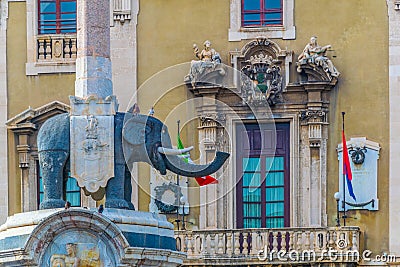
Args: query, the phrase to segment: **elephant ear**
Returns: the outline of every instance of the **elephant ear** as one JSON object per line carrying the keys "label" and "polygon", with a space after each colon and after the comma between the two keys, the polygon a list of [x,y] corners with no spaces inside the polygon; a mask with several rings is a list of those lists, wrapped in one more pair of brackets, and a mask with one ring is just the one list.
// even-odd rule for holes
{"label": "elephant ear", "polygon": [[146,125],[147,117],[138,115],[133,117],[126,121],[123,128],[122,133],[124,140],[133,145],[141,145],[145,143],[145,135],[149,133],[151,128]]}

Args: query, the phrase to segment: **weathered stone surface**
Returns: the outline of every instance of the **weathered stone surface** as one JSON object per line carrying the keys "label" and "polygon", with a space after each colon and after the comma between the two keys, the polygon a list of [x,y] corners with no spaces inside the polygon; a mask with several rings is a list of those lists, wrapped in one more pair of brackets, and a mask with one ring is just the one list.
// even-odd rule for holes
{"label": "weathered stone surface", "polygon": [[52,266],[56,263],[62,264],[63,261],[68,260],[80,259],[81,264],[91,260],[105,266],[119,266],[123,263],[127,266],[137,266],[138,261],[146,266],[177,266],[183,262],[184,254],[176,251],[173,227],[166,219],[166,217],[150,213],[111,209],[105,209],[102,215],[95,211],[79,208],[71,208],[67,210],[57,209],[17,214],[8,218],[7,223],[0,227],[0,266]]}
{"label": "weathered stone surface", "polygon": [[109,1],[103,0],[79,0],[77,3],[77,46],[78,48],[76,64],[76,73],[75,96],[85,97],[92,94],[96,95],[102,98],[112,95],[112,80],[110,54],[110,30],[109,23],[110,5]]}
{"label": "weathered stone surface", "polygon": [[108,180],[114,176],[114,120],[113,116],[92,116],[71,116],[70,121],[71,140],[70,141],[71,151],[73,151],[70,156],[71,172],[71,177],[76,178],[80,187],[85,188],[89,192],[94,193],[98,191],[100,187],[106,187]]}

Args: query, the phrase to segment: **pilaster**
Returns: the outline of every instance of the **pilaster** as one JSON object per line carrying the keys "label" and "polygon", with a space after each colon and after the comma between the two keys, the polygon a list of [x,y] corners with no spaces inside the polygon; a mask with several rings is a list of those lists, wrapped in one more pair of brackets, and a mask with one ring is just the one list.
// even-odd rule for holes
{"label": "pilaster", "polygon": [[8,98],[7,93],[7,52],[6,47],[7,41],[6,41],[8,10],[8,1],[1,1],[0,4],[0,174],[1,172],[0,181],[0,224],[4,223],[7,217],[8,213],[8,164],[7,131],[5,124],[7,120],[7,102]]}
{"label": "pilaster", "polygon": [[17,151],[19,158],[19,166],[21,173],[21,200],[22,212],[32,211],[37,208],[36,202],[31,200],[36,198],[36,181],[30,178],[29,172],[31,160],[30,159],[31,146],[31,142],[30,138],[36,130],[36,126],[31,123],[25,123],[25,125],[18,125],[20,126],[12,131],[16,134],[17,146]]}
{"label": "pilaster", "polygon": [[400,181],[399,177],[400,169],[400,137],[398,133],[400,132],[400,118],[398,115],[400,111],[400,90],[399,92],[400,84],[400,30],[399,26],[400,22],[400,2],[397,0],[387,0],[389,23],[389,94],[390,116],[390,130],[389,181],[389,249],[391,254],[400,255],[400,229],[397,224],[400,220],[400,194],[398,194],[397,190],[400,186]]}

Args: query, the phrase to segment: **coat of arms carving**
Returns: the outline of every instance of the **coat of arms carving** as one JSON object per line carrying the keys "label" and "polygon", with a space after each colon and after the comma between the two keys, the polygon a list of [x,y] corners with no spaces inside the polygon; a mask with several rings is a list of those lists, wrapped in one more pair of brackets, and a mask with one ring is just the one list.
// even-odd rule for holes
{"label": "coat of arms carving", "polygon": [[274,64],[272,57],[262,53],[252,56],[246,62],[247,64],[241,69],[242,73],[241,81],[242,97],[246,102],[256,105],[261,105],[266,102],[271,106],[279,102],[281,98],[282,88],[282,77],[280,73],[281,69],[280,67]]}
{"label": "coat of arms carving", "polygon": [[114,164],[113,157],[114,145],[113,138],[114,130],[113,116],[100,116],[88,115],[86,116],[71,116],[71,150],[75,152],[71,154],[71,176],[76,178],[80,187],[85,187],[87,191],[94,193],[98,191],[100,187],[105,187],[109,179],[114,176]]}

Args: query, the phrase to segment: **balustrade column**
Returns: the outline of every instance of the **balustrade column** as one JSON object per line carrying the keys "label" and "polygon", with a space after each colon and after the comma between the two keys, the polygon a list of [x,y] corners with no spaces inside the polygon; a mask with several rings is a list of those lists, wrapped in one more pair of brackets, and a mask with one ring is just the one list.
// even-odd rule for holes
{"label": "balustrade column", "polygon": [[215,255],[215,238],[216,234],[215,233],[211,233],[210,236],[210,253],[211,255]]}
{"label": "balustrade column", "polygon": [[286,237],[287,233],[285,232],[281,232],[281,250],[284,254],[286,251]]}
{"label": "balustrade column", "polygon": [[227,239],[226,243],[227,241],[226,248],[226,253],[227,255],[231,255],[233,254],[232,245],[232,237],[233,237],[231,232],[229,232],[225,235],[227,235]]}
{"label": "balustrade column", "polygon": [[243,249],[242,254],[246,255],[247,253],[248,255],[248,236],[251,234],[249,233],[244,232],[243,235]]}
{"label": "balustrade column", "polygon": [[223,254],[224,252],[224,235],[225,237],[224,233],[220,233],[218,236],[218,254]]}
{"label": "balustrade column", "polygon": [[272,234],[273,238],[272,246],[272,250],[276,252],[278,251],[278,234],[280,234],[276,231],[275,230]]}
{"label": "balustrade column", "polygon": [[240,253],[240,244],[239,240],[240,234],[239,232],[235,232],[234,235],[234,253],[235,255],[239,255]]}

